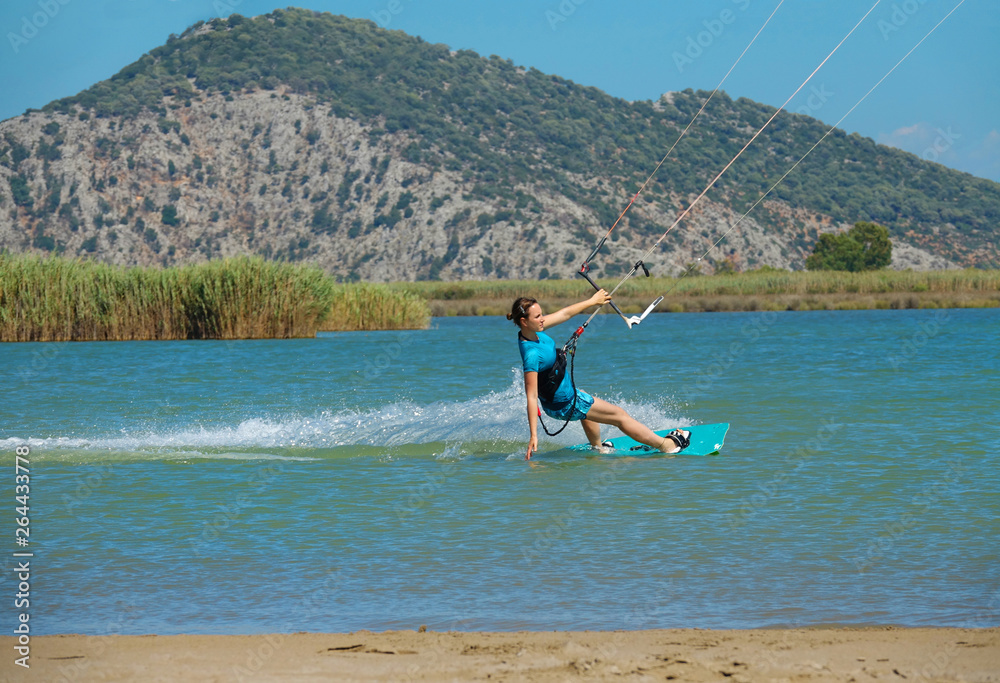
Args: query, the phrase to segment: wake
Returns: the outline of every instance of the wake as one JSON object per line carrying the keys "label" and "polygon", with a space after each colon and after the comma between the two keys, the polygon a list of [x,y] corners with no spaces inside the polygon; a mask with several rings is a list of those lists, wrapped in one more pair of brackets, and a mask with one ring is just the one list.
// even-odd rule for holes
{"label": "wake", "polygon": [[[108,453],[180,452],[193,457],[203,452],[215,458],[229,456],[239,458],[300,457],[315,449],[336,449],[350,446],[389,449],[426,444],[479,444],[478,450],[493,444],[508,450],[512,444],[528,443],[528,429],[521,371],[516,367],[511,370],[511,380],[506,388],[462,401],[440,401],[424,405],[408,401],[396,402],[366,410],[322,411],[312,416],[294,415],[249,417],[229,426],[172,426],[165,428],[138,424],[134,430],[124,427],[114,434],[86,436],[55,436],[47,438],[10,438],[0,441],[0,446],[10,450],[19,445],[27,445],[38,451],[101,451]],[[600,396],[624,407],[632,416],[654,428],[691,423],[667,406],[653,402],[633,402],[618,396]],[[540,444],[567,446],[584,441],[583,430],[577,425],[571,425],[557,437],[547,437],[539,428]],[[255,449],[282,450],[283,454],[240,452]],[[620,435],[617,429],[607,427],[603,430],[608,438]]]}

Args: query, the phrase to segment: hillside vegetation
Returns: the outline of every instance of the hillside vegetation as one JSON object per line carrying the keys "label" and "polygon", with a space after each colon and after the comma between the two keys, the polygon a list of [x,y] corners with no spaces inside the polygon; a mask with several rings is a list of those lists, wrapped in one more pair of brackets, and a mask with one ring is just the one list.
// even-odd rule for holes
{"label": "hillside vegetation", "polygon": [[[634,103],[501,58],[457,51],[359,20],[289,8],[249,20],[239,16],[197,24],[102,83],[0,125],[0,245],[13,250],[78,254],[118,263],[186,263],[243,253],[319,265],[339,278],[372,280],[457,279],[569,276],[709,94],[690,90]],[[1000,265],[1000,186],[837,130],[711,256],[747,268],[763,265],[800,268],[820,235],[863,220],[885,225],[911,267]],[[606,273],[618,272],[672,223],[677,213],[736,152],[775,109],[720,93],[647,190],[597,264]],[[658,275],[675,273],[709,247],[757,197],[826,131],[824,123],[784,112],[665,245],[652,267]]]}

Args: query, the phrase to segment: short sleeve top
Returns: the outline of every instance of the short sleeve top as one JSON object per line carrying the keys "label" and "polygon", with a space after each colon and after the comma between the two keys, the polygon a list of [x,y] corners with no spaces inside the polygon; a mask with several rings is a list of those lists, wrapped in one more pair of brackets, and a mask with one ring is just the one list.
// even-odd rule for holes
{"label": "short sleeve top", "polygon": [[[538,341],[530,341],[519,334],[519,348],[524,372],[543,372],[551,368],[556,360],[556,345],[552,338],[543,332],[537,332]],[[542,401],[543,407],[558,409],[572,402],[574,394],[571,373],[567,371],[562,382],[555,393],[553,403]]]}

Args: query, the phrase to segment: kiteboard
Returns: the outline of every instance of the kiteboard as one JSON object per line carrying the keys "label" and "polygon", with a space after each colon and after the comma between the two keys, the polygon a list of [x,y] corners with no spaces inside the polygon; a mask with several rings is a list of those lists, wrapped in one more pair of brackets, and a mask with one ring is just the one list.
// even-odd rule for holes
{"label": "kiteboard", "polygon": [[[693,455],[702,456],[718,454],[724,444],[724,440],[729,427],[729,423],[717,423],[713,424],[683,427],[685,431],[690,431],[690,445],[675,455]],[[570,450],[602,455],[631,456],[665,455],[657,449],[642,444],[627,436],[621,436],[604,442],[610,444],[610,450],[594,450],[589,443],[580,444],[570,447]],[[663,429],[654,431],[658,436],[664,436],[673,429]]]}

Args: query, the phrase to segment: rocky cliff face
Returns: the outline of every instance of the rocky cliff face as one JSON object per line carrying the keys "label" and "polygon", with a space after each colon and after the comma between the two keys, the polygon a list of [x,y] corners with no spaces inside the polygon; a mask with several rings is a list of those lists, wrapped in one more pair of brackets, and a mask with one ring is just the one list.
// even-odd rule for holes
{"label": "rocky cliff face", "polygon": [[[570,277],[606,230],[590,209],[535,183],[515,187],[516,203],[501,204],[469,195],[469,176],[460,163],[435,168],[407,159],[412,140],[405,131],[391,134],[332,114],[329,105],[279,89],[227,95],[200,93],[186,106],[170,104],[165,116],[147,112],[131,118],[95,118],[83,110],[72,113],[34,112],[0,123],[0,248],[15,252],[58,253],[129,265],[183,264],[246,253],[313,264],[342,279],[381,280]],[[676,274],[693,261],[706,273],[725,258],[742,270],[762,265],[800,269],[820,232],[846,228],[817,213],[769,200],[734,228],[739,215],[709,195],[689,218],[676,227],[646,261],[654,274]],[[619,275],[654,243],[662,230],[642,226],[670,226],[681,205],[681,197],[642,197],[594,264],[597,274]],[[923,269],[953,267],[952,263],[896,239],[893,267]],[[572,179],[583,187],[614,186],[597,177]],[[605,199],[624,208],[629,198],[607,191]]]}

